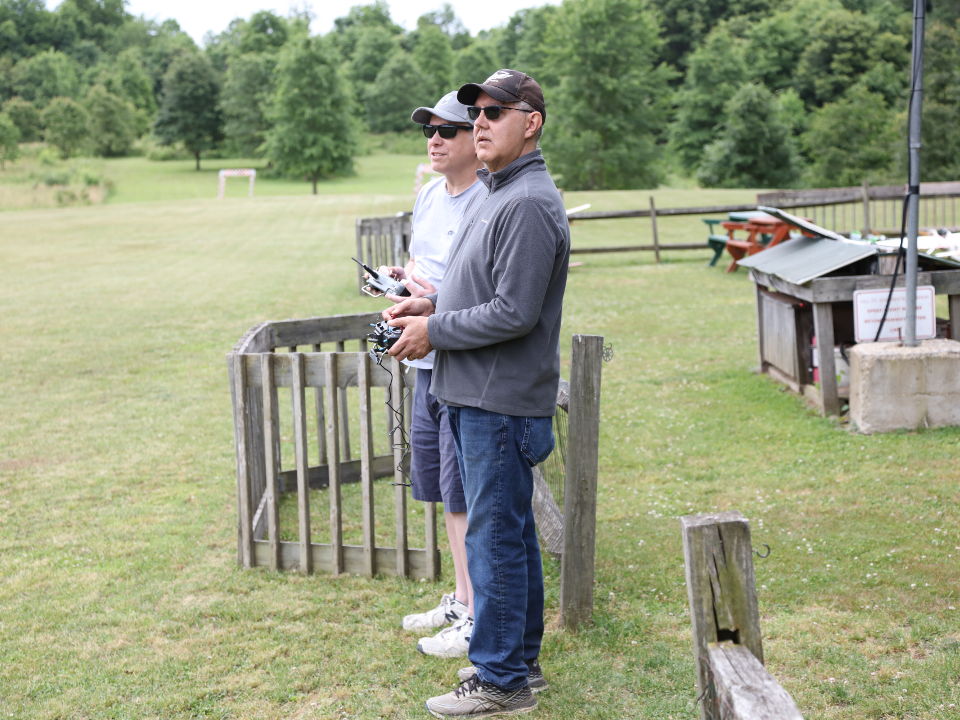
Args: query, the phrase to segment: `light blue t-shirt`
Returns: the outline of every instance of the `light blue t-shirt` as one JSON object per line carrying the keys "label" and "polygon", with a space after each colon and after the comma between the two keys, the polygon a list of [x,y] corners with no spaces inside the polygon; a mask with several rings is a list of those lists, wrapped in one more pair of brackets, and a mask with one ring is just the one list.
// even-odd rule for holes
{"label": "light blue t-shirt", "polygon": [[[487,194],[487,188],[480,182],[474,182],[469,188],[457,195],[450,195],[446,188],[446,178],[442,176],[433,180],[423,187],[419,193],[413,208],[410,254],[415,260],[414,274],[429,281],[439,289],[446,273],[449,251],[458,232],[465,212],[473,199],[480,194]],[[425,369],[432,369],[434,356],[433,351],[423,358],[406,362],[409,366]]]}

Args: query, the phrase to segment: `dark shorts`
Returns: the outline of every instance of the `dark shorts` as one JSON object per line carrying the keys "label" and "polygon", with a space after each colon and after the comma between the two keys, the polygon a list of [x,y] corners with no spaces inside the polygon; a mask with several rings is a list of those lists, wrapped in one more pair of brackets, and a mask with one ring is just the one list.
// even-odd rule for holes
{"label": "dark shorts", "polygon": [[445,512],[466,512],[466,505],[456,452],[447,414],[447,408],[429,392],[433,370],[417,369],[417,374],[411,422],[411,473],[412,495],[415,500],[431,502],[443,502]]}

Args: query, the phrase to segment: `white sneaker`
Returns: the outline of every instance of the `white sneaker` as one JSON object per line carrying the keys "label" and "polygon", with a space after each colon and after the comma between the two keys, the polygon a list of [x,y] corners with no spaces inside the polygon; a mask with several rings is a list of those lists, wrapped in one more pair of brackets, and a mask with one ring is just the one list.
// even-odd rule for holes
{"label": "white sneaker", "polygon": [[464,617],[453,625],[442,630],[432,637],[421,638],[418,643],[417,648],[423,654],[441,657],[462,657],[467,655],[474,624],[473,617]]}
{"label": "white sneaker", "polygon": [[403,618],[402,625],[405,630],[415,631],[428,630],[452,624],[467,616],[468,609],[466,605],[455,598],[454,594],[444,594],[438,606],[426,612],[408,615]]}

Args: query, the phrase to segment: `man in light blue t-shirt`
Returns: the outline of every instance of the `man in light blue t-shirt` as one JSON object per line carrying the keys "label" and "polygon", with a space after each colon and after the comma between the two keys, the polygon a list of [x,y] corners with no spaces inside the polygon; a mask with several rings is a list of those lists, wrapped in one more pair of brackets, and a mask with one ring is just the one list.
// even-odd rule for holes
{"label": "man in light blue t-shirt", "polygon": [[[419,639],[418,649],[425,654],[447,657],[461,657],[467,654],[473,626],[473,592],[469,577],[466,554],[467,508],[446,406],[430,393],[434,353],[406,361],[417,373],[411,422],[411,478],[413,499],[431,502],[443,502],[445,524],[454,565],[456,584],[453,594],[445,594],[434,609],[403,617],[403,628],[410,630],[443,629],[434,635]],[[386,267],[378,269],[402,281],[414,297],[435,293],[442,283],[447,265],[449,251],[467,209],[478,195],[487,193],[475,174],[481,165],[476,155],[472,135],[473,122],[469,119],[466,106],[458,102],[455,90],[442,97],[434,107],[418,107],[410,118],[423,127],[431,169],[442,175],[422,188],[414,204],[409,264],[404,267]],[[396,302],[402,298],[387,296]]]}

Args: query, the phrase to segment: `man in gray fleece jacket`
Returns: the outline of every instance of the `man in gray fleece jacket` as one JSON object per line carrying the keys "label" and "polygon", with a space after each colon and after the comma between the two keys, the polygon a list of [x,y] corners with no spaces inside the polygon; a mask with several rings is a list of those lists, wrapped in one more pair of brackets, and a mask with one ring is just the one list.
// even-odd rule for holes
{"label": "man in gray fleece jacket", "polygon": [[404,331],[390,352],[401,359],[421,357],[432,349],[437,349],[431,392],[448,406],[461,469],[468,511],[467,556],[475,594],[475,623],[468,654],[473,666],[460,671],[461,684],[455,691],[427,700],[427,709],[438,718],[464,718],[526,712],[537,706],[533,693],[547,687],[538,660],[543,630],[543,575],[532,510],[532,467],[546,458],[553,448],[552,420],[559,377],[559,333],[570,246],[568,223],[560,197],[537,147],[546,114],[542,90],[533,78],[514,70],[500,70],[482,83],[462,86],[457,99],[470,107],[477,155],[486,167],[477,173],[486,187],[468,210],[451,251],[445,282],[437,296],[408,299],[384,311],[384,317]]}

